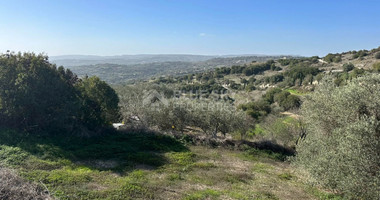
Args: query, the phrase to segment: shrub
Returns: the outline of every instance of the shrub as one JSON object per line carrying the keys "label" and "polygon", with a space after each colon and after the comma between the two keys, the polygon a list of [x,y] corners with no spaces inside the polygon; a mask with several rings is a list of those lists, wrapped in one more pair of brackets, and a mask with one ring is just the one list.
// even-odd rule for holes
{"label": "shrub", "polygon": [[341,59],[341,55],[339,54],[330,54],[332,53],[329,54],[324,57],[324,61],[329,62],[327,63],[335,62],[339,62],[343,59]]}
{"label": "shrub", "polygon": [[380,195],[379,191],[380,175],[380,108],[378,99],[380,99],[380,75],[374,74],[369,76],[361,77],[354,79],[345,86],[338,87],[334,86],[332,79],[324,79],[323,84],[313,93],[308,98],[304,103],[302,107],[302,114],[306,127],[306,137],[298,144],[297,149],[298,153],[296,157],[295,163],[307,170],[315,181],[330,189],[337,190],[343,194],[347,199],[377,199]]}
{"label": "shrub", "polygon": [[355,59],[358,58],[362,58],[368,55],[368,51],[366,50],[359,50],[361,51],[354,52],[353,58]]}
{"label": "shrub", "polygon": [[295,95],[290,94],[289,92],[284,90],[284,91],[281,92],[276,94],[274,97],[274,101],[279,103],[278,104],[285,110],[288,110],[293,108],[297,108],[300,107],[301,103],[301,100]]}
{"label": "shrub", "polygon": [[30,53],[20,54],[22,53],[15,54],[0,54],[0,96],[1,102],[0,111],[3,115],[4,121],[0,122],[4,125],[30,130],[35,129],[48,129],[52,130],[57,129],[64,129],[73,125],[75,117],[79,110],[78,101],[75,90],[73,85],[77,82],[77,77],[69,70],[64,70],[63,67],[58,68],[54,65],[49,63],[47,57],[41,54],[37,55]]}
{"label": "shrub", "polygon": [[[81,121],[85,123],[89,128],[93,127],[95,128],[101,125],[105,125],[110,124],[113,122],[118,122],[120,117],[118,103],[119,103],[119,99],[116,93],[106,82],[102,81],[97,77],[94,76],[89,78],[86,77],[80,81],[76,84],[76,88],[80,91],[82,100]],[[88,112],[92,112],[89,116]]]}
{"label": "shrub", "polygon": [[[75,74],[68,70],[50,63],[47,56],[30,53],[20,54],[9,53],[0,55],[0,112],[1,124],[8,127],[13,127],[33,132],[45,132],[51,134],[64,133],[71,132],[79,127],[87,126],[87,128],[100,128],[100,125],[109,124],[111,116],[117,116],[118,106],[118,99],[112,88],[97,78],[91,78],[82,80],[77,78]],[[103,116],[95,126],[86,122],[87,118],[93,118],[94,114]],[[109,112],[111,107],[115,112]],[[108,101],[111,97],[112,101]]]}
{"label": "shrub", "polygon": [[343,70],[344,72],[348,72],[354,69],[356,67],[351,63],[345,63],[343,66]]}
{"label": "shrub", "polygon": [[376,60],[377,59],[380,59],[380,52],[377,52],[375,55]]}
{"label": "shrub", "polygon": [[257,120],[270,113],[271,111],[270,103],[268,101],[264,100],[260,100],[260,101],[251,102],[246,104],[243,104],[239,105],[239,108],[246,112],[248,115]]}
{"label": "shrub", "polygon": [[320,72],[318,68],[314,67],[310,67],[299,65],[301,66],[295,66],[290,68],[285,74],[286,78],[287,78],[290,85],[288,86],[292,86],[296,85],[300,86],[307,75],[311,75],[314,76],[318,74]]}

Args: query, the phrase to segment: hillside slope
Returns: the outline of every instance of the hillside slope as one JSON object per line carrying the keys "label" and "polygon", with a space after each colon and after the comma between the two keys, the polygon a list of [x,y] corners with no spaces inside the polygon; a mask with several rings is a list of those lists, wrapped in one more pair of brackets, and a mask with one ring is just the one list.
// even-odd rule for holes
{"label": "hillside slope", "polygon": [[271,154],[254,150],[248,151],[242,151],[186,145],[169,136],[153,134],[130,134],[121,133],[88,139],[73,138],[69,139],[50,139],[27,136],[10,130],[0,130],[0,151],[1,165],[16,169],[22,178],[32,181],[44,188],[49,195],[61,199],[182,199],[186,200],[197,199],[317,199],[321,198],[328,199],[333,196],[306,185],[291,169],[288,163],[277,160],[276,154]]}

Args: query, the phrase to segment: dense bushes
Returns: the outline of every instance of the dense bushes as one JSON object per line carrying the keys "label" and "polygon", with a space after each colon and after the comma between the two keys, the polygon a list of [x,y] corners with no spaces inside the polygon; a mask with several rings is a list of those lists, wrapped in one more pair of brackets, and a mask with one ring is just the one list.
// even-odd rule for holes
{"label": "dense bushes", "polygon": [[296,163],[308,171],[315,181],[329,188],[343,193],[346,198],[353,199],[377,199],[380,195],[380,154],[380,106],[379,102],[380,96],[380,75],[371,75],[354,79],[346,85],[341,87],[334,86],[331,79],[325,80],[321,86],[303,103],[302,110],[302,114],[306,127],[306,137],[301,141],[297,147],[297,152]]}
{"label": "dense bushes", "polygon": [[210,83],[200,84],[194,84],[190,85],[190,84],[185,85],[180,88],[183,92],[190,92],[195,93],[199,92],[208,93],[212,93],[212,92],[220,94],[226,91],[226,89],[220,85],[219,85],[214,82],[208,82]]}
{"label": "dense bushes", "polygon": [[114,122],[118,122],[120,118],[119,107],[118,108],[119,99],[116,93],[108,84],[101,80],[97,77],[92,77],[88,78],[86,77],[80,81],[76,85],[76,87],[80,92],[82,96],[82,108],[80,117],[81,121],[85,123],[89,128],[95,128],[99,125],[108,125]]}
{"label": "dense bushes", "polygon": [[295,85],[300,86],[306,77],[309,75],[315,76],[316,75],[320,72],[318,68],[314,67],[311,67],[299,65],[297,66],[291,67],[286,73],[285,71],[286,80],[288,81],[288,85],[290,86],[294,86]]}
{"label": "dense bushes", "polygon": [[281,108],[285,110],[289,110],[295,108],[299,108],[302,102],[298,96],[290,94],[289,92],[285,90],[281,90],[280,88],[272,88],[267,91],[265,95],[263,95],[261,100],[257,101],[255,101],[245,104],[241,104],[237,107],[244,111],[255,120],[260,120],[267,115],[272,112],[271,104],[275,103],[276,101]]}
{"label": "dense bushes", "polygon": [[282,69],[280,68],[275,66],[275,62],[272,60],[271,60],[264,63],[259,63],[261,64],[253,63],[252,63],[248,65],[244,65],[242,66],[236,65],[229,68],[225,67],[215,69],[215,73],[220,75],[239,74],[243,74],[247,76],[249,76],[259,74],[265,71],[270,70],[278,71]]}
{"label": "dense bushes", "polygon": [[368,50],[360,50],[356,52],[355,51],[353,57],[354,59],[358,58],[362,58],[368,55]]}
{"label": "dense bushes", "polygon": [[295,95],[290,94],[288,91],[282,91],[279,93],[275,94],[274,99],[274,101],[278,103],[280,107],[281,107],[285,110],[289,110],[291,109],[300,107],[301,103],[301,102],[300,98]]}
{"label": "dense bushes", "polygon": [[[0,111],[1,125],[23,129],[28,131],[37,130],[44,130],[50,133],[54,133],[72,131],[81,126],[86,125],[82,123],[90,118],[93,118],[93,114],[102,115],[109,115],[103,112],[111,107],[115,108],[118,104],[118,100],[114,99],[109,102],[106,100],[114,98],[112,91],[104,82],[100,82],[97,78],[85,80],[78,79],[70,70],[66,70],[62,67],[57,68],[55,65],[49,63],[48,58],[43,55],[36,55],[32,53],[16,54],[9,53],[0,55]],[[87,126],[87,128],[95,128],[104,125],[106,117],[96,123],[91,124],[92,127]],[[96,79],[91,87],[81,87]],[[91,98],[95,95],[97,99]]]}
{"label": "dense bushes", "polygon": [[270,103],[269,102],[264,100],[259,100],[261,101],[256,101],[245,104],[243,104],[239,105],[239,109],[241,109],[247,113],[247,115],[251,116],[254,119],[258,120],[270,113],[271,111]]}
{"label": "dense bushes", "polygon": [[325,61],[329,63],[335,62],[336,63],[340,62],[342,59],[340,54],[331,54],[331,53],[327,55],[323,58],[324,60]]}

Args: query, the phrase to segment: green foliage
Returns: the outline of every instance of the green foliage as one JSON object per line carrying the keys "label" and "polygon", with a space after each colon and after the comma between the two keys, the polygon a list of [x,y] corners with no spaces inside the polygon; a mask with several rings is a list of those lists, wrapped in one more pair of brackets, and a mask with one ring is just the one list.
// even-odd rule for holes
{"label": "green foliage", "polygon": [[329,63],[335,62],[336,63],[340,62],[342,59],[341,60],[341,55],[339,54],[331,54],[331,53],[327,55],[323,58],[324,60],[325,61]]}
{"label": "green foliage", "polygon": [[11,53],[0,55],[0,114],[3,118],[0,123],[4,125],[15,127],[28,130],[36,130],[71,129],[75,121],[74,119],[77,114],[79,109],[77,95],[73,86],[77,80],[76,76],[69,70],[65,70],[61,67],[57,69],[57,67],[49,63],[46,56],[42,55],[36,55],[32,53],[16,54]]}
{"label": "green foliage", "polygon": [[287,77],[289,82],[289,86],[293,86],[295,85],[300,86],[304,80],[307,75],[311,75],[314,76],[318,74],[319,73],[319,69],[315,67],[310,67],[299,65],[300,66],[295,66],[290,68],[286,73],[285,71],[285,76]]}
{"label": "green foliage", "polygon": [[288,66],[288,65],[292,66],[297,65],[301,63],[310,64],[314,64],[319,62],[319,57],[317,56],[311,56],[313,57],[299,58],[289,58],[276,60],[283,66]]}
{"label": "green foliage", "polygon": [[256,86],[253,84],[248,84],[246,87],[246,91],[250,92],[251,91],[256,90]]}
{"label": "green foliage", "polygon": [[348,72],[354,69],[356,67],[351,63],[345,63],[343,66],[343,70],[344,72]]}
{"label": "green foliage", "polygon": [[260,101],[257,101],[239,105],[239,108],[246,112],[248,115],[257,120],[265,116],[271,112],[270,102],[263,100]]}
{"label": "green foliage", "polygon": [[291,180],[293,177],[294,176],[288,173],[282,173],[284,174],[279,174],[278,177],[283,180]]}
{"label": "green foliage", "polygon": [[18,165],[22,164],[25,159],[30,156],[27,152],[23,151],[21,148],[17,147],[8,146],[4,145],[0,145],[0,164],[3,165],[10,165],[10,166],[14,165]]}
{"label": "green foliage", "polygon": [[380,52],[377,52],[375,55],[376,60],[377,59],[380,59]]}
{"label": "green foliage", "polygon": [[[50,134],[55,134],[71,132],[84,125],[88,128],[95,129],[100,127],[99,125],[108,125],[114,118],[118,116],[118,102],[117,97],[113,90],[105,83],[94,77],[80,81],[70,70],[66,70],[62,67],[57,68],[55,65],[49,63],[47,57],[43,55],[38,55],[31,53],[17,54],[10,53],[0,55],[0,124],[5,126],[14,127],[32,132],[43,131]],[[97,118],[93,116],[101,116],[96,123],[87,123],[87,119],[92,118]]]}
{"label": "green foliage", "polygon": [[177,165],[185,166],[187,165],[191,165],[195,160],[195,154],[191,152],[176,152],[168,154],[170,160]]}
{"label": "green foliage", "polygon": [[226,89],[220,85],[215,83],[216,82],[208,82],[210,83],[198,84],[187,84],[181,87],[181,91],[186,92],[198,93],[201,91],[205,93],[211,94],[213,92],[219,94],[220,94],[226,91]]}
{"label": "green foliage", "polygon": [[283,81],[284,79],[284,75],[282,74],[275,74],[277,75],[267,76],[269,77],[264,77],[263,81],[266,83],[275,84]]}
{"label": "green foliage", "polygon": [[290,94],[291,93],[283,89],[283,91],[276,93],[273,97],[273,101],[278,103],[284,110],[288,110],[293,108],[297,108],[300,107],[301,103],[301,101],[298,96]]}
{"label": "green foliage", "polygon": [[269,116],[262,122],[260,126],[264,128],[263,132],[266,133],[261,136],[261,137],[275,141],[278,143],[288,147],[292,147],[296,145],[295,144],[299,136],[302,127],[298,120],[288,116],[289,117],[279,117]]}
{"label": "green foliage", "polygon": [[98,78],[94,76],[89,78],[86,77],[80,81],[76,84],[76,88],[80,91],[82,98],[82,108],[81,121],[85,123],[89,127],[93,129],[102,125],[108,125],[114,122],[118,122],[120,117],[118,103],[119,103],[119,99],[115,91],[106,83]]}
{"label": "green foliage", "polygon": [[279,99],[277,101],[281,107],[285,110],[289,110],[295,108],[299,108],[301,105],[301,101],[299,97],[295,95],[291,95],[290,92],[288,96],[286,92],[281,98],[281,96],[279,93]]}
{"label": "green foliage", "polygon": [[353,56],[354,59],[358,58],[362,58],[368,55],[368,51],[366,50],[360,50],[356,52],[355,52]]}
{"label": "green foliage", "polygon": [[377,153],[380,152],[379,138],[380,134],[380,123],[379,118],[380,108],[378,99],[380,99],[380,75],[371,75],[354,79],[346,85],[341,87],[335,87],[331,79],[325,80],[323,84],[313,93],[309,97],[304,103],[302,108],[302,112],[306,125],[306,137],[301,141],[297,147],[297,156],[296,163],[308,171],[315,180],[324,186],[342,193],[346,198],[353,199],[375,199],[379,197],[380,169],[380,155]]}
{"label": "green foliage", "polygon": [[268,90],[265,94],[264,96],[263,94],[263,99],[267,101],[271,104],[275,102],[274,97],[276,94],[281,92],[282,90],[279,88],[272,88]]}

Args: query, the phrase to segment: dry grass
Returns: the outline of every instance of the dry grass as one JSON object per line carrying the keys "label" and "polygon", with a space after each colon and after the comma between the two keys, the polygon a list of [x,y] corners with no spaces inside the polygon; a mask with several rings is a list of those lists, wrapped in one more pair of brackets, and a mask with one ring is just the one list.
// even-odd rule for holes
{"label": "dry grass", "polygon": [[46,191],[40,186],[34,183],[29,182],[23,179],[16,174],[15,171],[6,168],[0,167],[0,199],[5,200],[43,200],[54,199],[49,196],[47,189]]}

